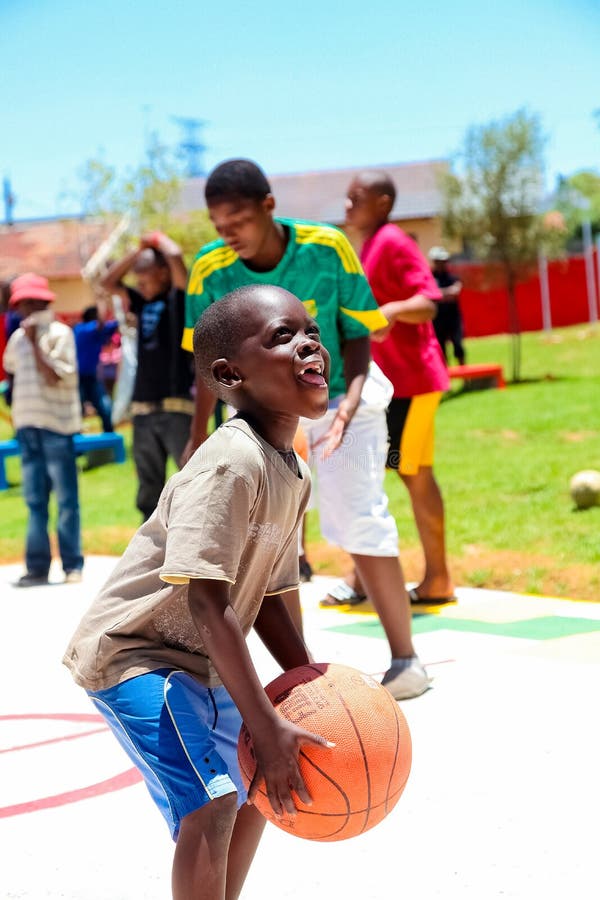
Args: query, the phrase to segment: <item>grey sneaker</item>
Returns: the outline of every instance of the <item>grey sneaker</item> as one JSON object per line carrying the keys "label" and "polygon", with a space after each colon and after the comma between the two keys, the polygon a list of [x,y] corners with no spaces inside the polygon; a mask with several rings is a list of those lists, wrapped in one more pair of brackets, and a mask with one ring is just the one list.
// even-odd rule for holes
{"label": "grey sneaker", "polygon": [[65,572],[64,583],[68,584],[71,583],[80,583],[82,580],[82,573],[80,569],[73,569]]}
{"label": "grey sneaker", "polygon": [[385,674],[381,683],[387,688],[396,700],[404,700],[419,696],[429,689],[431,680],[417,657],[412,657],[404,667],[392,666]]}

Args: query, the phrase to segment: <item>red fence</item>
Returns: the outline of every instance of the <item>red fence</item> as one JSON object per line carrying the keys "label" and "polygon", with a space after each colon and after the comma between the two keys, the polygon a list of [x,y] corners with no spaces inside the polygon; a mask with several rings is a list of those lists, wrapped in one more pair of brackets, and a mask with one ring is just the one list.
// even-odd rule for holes
{"label": "red fence", "polygon": [[[464,287],[461,296],[461,306],[466,336],[473,337],[509,332],[508,303],[500,269],[488,273],[481,264],[459,263],[451,265],[451,271],[462,279]],[[564,260],[548,262],[548,276],[550,299],[550,316],[552,328],[588,322],[590,318],[587,290],[585,260],[583,256],[574,256]],[[539,276],[536,270],[528,279],[518,284],[516,292],[520,326],[522,331],[537,331],[543,329],[542,296]],[[598,271],[595,250],[594,255],[594,272]]]}
{"label": "red fence", "polygon": [[2,357],[6,345],[5,314],[0,314],[0,381],[5,378],[5,373],[2,364]]}
{"label": "red fence", "polygon": [[[461,306],[466,334],[469,338],[509,332],[508,303],[500,269],[488,272],[483,265],[474,263],[451,264],[451,271],[460,277],[464,286],[461,298]],[[588,322],[590,317],[586,279],[585,259],[582,255],[548,263],[548,276],[550,299],[550,317],[552,328]],[[542,298],[539,275],[535,271],[528,279],[518,284],[516,293],[520,326],[522,331],[537,331],[543,328]],[[3,376],[1,359],[4,342],[4,316],[0,314],[0,380]],[[594,271],[596,280],[598,269],[597,251],[594,251]],[[72,325],[77,316],[63,316]],[[597,285],[597,295],[600,295],[600,285]]]}

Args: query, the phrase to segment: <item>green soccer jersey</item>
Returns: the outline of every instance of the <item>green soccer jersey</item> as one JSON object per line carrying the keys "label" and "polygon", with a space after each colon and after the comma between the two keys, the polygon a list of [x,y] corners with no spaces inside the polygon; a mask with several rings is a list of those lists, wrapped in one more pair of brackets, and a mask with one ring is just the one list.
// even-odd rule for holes
{"label": "green soccer jersey", "polygon": [[289,219],[277,218],[288,231],[289,238],[283,258],[275,268],[267,272],[255,272],[245,266],[236,253],[221,240],[214,241],[201,249],[194,261],[188,283],[183,348],[192,350],[193,329],[200,315],[208,305],[237,288],[250,284],[270,284],[282,287],[299,297],[320,328],[322,341],[331,356],[330,397],[335,398],[346,391],[343,367],[342,346],[344,341],[365,336],[387,325],[387,321],[379,310],[362,270],[359,260],[345,235],[335,227]]}

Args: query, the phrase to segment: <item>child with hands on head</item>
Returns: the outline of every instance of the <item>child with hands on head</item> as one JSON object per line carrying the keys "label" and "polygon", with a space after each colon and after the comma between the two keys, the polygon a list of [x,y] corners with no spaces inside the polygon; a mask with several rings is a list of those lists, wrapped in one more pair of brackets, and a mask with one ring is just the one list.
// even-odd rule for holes
{"label": "child with hands on head", "polygon": [[[221,426],[166,484],[154,513],[138,530],[110,578],[78,626],[63,659],[77,683],[84,687],[142,774],[176,841],[172,878],[173,897],[212,900],[238,898],[266,822],[251,803],[262,777],[275,814],[295,812],[294,793],[306,804],[311,801],[298,768],[298,753],[302,743],[327,744],[326,740],[283,720],[274,710],[259,681],[244,638],[253,627],[284,671],[310,662],[311,656],[288,613],[281,594],[298,587],[297,531],[310,493],[309,470],[292,449],[299,417],[320,418],[328,407],[329,356],[320,342],[319,329],[296,297],[279,287],[256,285],[239,288],[206,309],[193,332],[197,375],[238,413]],[[252,734],[258,770],[246,798],[237,762],[237,740],[242,718]]]}
{"label": "child with hands on head", "polygon": [[[100,286],[108,293],[119,298],[125,317],[137,319],[137,359],[130,408],[133,430],[133,456],[138,481],[136,504],[144,520],[149,518],[156,506],[166,480],[166,464],[170,456],[180,469],[182,453],[188,441],[194,407],[191,389],[194,378],[193,352],[181,349],[185,310],[185,292],[187,272],[181,249],[172,239],[160,232],[152,232],[141,237],[138,247],[111,264],[100,280]],[[127,277],[133,277],[135,288],[124,282]]]}

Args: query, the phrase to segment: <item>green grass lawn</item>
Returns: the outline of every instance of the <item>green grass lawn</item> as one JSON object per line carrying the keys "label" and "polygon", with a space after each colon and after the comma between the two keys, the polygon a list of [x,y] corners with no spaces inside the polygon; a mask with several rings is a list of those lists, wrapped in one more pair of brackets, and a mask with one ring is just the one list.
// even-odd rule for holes
{"label": "green grass lawn", "polygon": [[[600,330],[580,326],[547,334],[523,335],[523,382],[503,390],[461,390],[458,381],[441,405],[436,422],[436,471],[446,502],[448,550],[459,582],[591,598],[600,597],[600,506],[584,512],[575,511],[569,496],[569,479],[579,469],[600,467]],[[130,454],[125,465],[109,465],[81,472],[81,493],[85,552],[120,554],[140,520],[134,504],[136,481]],[[18,459],[6,462],[11,488],[0,495],[1,522],[0,559],[17,559],[21,557],[25,520]],[[418,542],[404,486],[395,474],[387,472],[386,481],[392,513],[397,517],[403,553],[417,552]],[[509,338],[503,336],[467,341],[468,362],[502,362],[506,373],[510,371]],[[316,514],[310,513],[308,538],[314,547],[320,538]],[[0,421],[0,438],[11,435],[10,425]],[[124,429],[126,443],[130,444],[130,429]]]}
{"label": "green grass lawn", "polygon": [[[600,561],[600,506],[583,512],[575,511],[569,495],[569,478],[580,469],[600,467],[600,330],[577,327],[554,332],[550,337],[540,333],[523,335],[523,383],[500,390],[461,391],[461,382],[453,382],[453,391],[443,400],[436,421],[436,473],[446,504],[448,550],[454,566],[464,573],[463,583],[503,586],[522,590],[600,599],[600,573],[596,564]],[[405,487],[394,473],[386,473],[386,485],[391,507],[400,531],[401,549],[419,546]],[[503,336],[467,341],[468,362],[499,362],[510,372],[510,340]],[[316,515],[311,514],[308,541],[318,536]]]}

